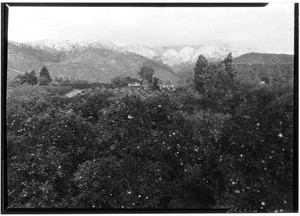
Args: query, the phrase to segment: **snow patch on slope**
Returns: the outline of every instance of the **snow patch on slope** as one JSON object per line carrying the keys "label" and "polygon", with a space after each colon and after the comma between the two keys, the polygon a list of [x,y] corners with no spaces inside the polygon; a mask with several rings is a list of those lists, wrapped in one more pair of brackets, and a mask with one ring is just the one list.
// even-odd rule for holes
{"label": "snow patch on slope", "polygon": [[121,48],[107,41],[99,41],[95,42],[76,40],[52,40],[46,39],[48,40],[44,40],[26,43],[29,45],[33,47],[33,48],[42,49],[55,52],[66,51],[70,51],[75,48],[83,48],[92,47],[108,49],[115,50],[115,51],[120,49]]}
{"label": "snow patch on slope", "polygon": [[196,51],[192,59],[192,61],[196,61],[198,59],[199,55],[203,55],[207,58],[211,60],[219,60],[223,59],[231,52],[233,57],[237,57],[246,53],[253,52],[254,50],[255,49],[242,48],[230,43],[223,43],[219,41],[213,41],[213,42],[206,44],[202,46],[197,50]]}
{"label": "snow patch on slope", "polygon": [[184,47],[184,48],[180,50],[179,54],[179,58],[181,62],[189,62],[192,58],[195,52],[195,50],[193,48],[189,47]]}
{"label": "snow patch on slope", "polygon": [[142,45],[126,45],[123,49],[123,51],[132,52],[140,55],[151,59],[156,56],[157,56],[157,53],[150,48]]}
{"label": "snow patch on slope", "polygon": [[161,58],[164,64],[171,65],[177,64],[176,63],[178,60],[178,54],[174,49],[170,49],[164,53]]}

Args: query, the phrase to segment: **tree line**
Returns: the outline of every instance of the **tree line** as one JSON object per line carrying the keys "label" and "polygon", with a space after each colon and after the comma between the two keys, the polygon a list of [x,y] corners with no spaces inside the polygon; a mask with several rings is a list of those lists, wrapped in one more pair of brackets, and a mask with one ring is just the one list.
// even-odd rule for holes
{"label": "tree line", "polygon": [[35,70],[30,71],[32,72],[27,72],[26,70],[25,74],[19,74],[19,75],[14,78],[20,80],[20,84],[27,83],[33,85],[38,85],[36,84],[43,85],[48,85],[52,80],[52,79],[48,70],[46,67],[47,66],[43,66],[40,71],[39,74],[39,76],[36,76],[36,74]]}

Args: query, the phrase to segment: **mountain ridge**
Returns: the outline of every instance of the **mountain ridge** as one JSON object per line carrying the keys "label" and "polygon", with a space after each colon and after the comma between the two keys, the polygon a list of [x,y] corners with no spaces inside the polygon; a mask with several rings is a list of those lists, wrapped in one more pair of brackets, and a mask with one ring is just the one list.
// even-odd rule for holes
{"label": "mountain ridge", "polygon": [[237,64],[293,64],[294,60],[294,56],[293,55],[285,54],[264,53],[257,53],[253,52],[255,53],[248,53],[238,57],[234,59],[234,62]]}
{"label": "mountain ridge", "polygon": [[[116,76],[126,76],[137,77],[138,70],[143,66],[152,67],[155,71],[155,76],[165,81],[169,80],[174,83],[183,78],[183,74],[187,70],[191,72],[199,55],[203,55],[210,61],[219,61],[224,59],[231,51],[236,63],[249,62],[259,62],[258,60],[254,60],[260,53],[252,54],[256,50],[249,48],[241,48],[233,44],[216,41],[198,46],[180,46],[150,47],[142,45],[130,45],[122,46],[116,45],[108,41],[51,40],[43,40],[26,43],[21,43],[13,41],[9,41],[8,46],[8,77],[12,78],[22,71],[34,70],[39,71],[43,64],[47,66],[53,77],[65,77],[69,78],[73,77],[98,82],[108,82]],[[278,57],[274,56],[272,61],[276,63]],[[281,61],[290,61],[290,57]]]}
{"label": "mountain ridge", "polygon": [[152,67],[155,71],[155,76],[163,80],[169,80],[175,83],[177,82],[179,78],[172,70],[157,63],[143,56],[130,52],[124,52],[116,48],[112,45],[108,43],[104,43],[99,42],[82,44],[63,43],[59,44],[53,44],[53,40],[46,44],[40,43],[31,44],[13,43],[9,42],[8,47],[8,77],[12,78],[16,75],[17,71],[29,71],[34,70],[39,71],[42,66],[47,65],[52,77],[59,77],[83,79],[94,82],[108,82],[116,76],[126,76],[137,77],[137,74],[141,67],[145,66]]}

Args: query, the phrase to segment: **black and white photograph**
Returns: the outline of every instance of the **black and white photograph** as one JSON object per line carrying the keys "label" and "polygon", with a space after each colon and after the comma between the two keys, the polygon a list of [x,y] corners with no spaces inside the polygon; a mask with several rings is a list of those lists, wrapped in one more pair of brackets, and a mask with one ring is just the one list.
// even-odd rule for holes
{"label": "black and white photograph", "polygon": [[283,213],[298,212],[298,37],[298,3],[281,3],[131,3],[1,3],[2,19],[1,106],[2,194],[1,213],[41,212],[105,212],[124,213],[129,212],[166,213],[175,212],[214,213]]}

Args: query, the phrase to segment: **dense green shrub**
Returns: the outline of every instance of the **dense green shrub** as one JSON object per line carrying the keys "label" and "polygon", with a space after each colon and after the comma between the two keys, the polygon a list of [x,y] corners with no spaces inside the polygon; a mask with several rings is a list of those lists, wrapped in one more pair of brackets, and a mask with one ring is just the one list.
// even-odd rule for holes
{"label": "dense green shrub", "polygon": [[216,82],[204,94],[183,89],[173,92],[156,92],[120,94],[121,89],[107,89],[103,86],[84,90],[83,93],[70,98],[63,96],[70,87],[64,86],[17,86],[8,93],[6,123],[7,127],[8,201],[10,208],[115,208],[123,209],[176,208],[201,209],[214,208],[247,209],[273,211],[291,211],[293,199],[293,91],[288,85],[282,87],[269,85],[250,87],[235,83],[229,86],[223,79],[221,91],[214,87]]}

